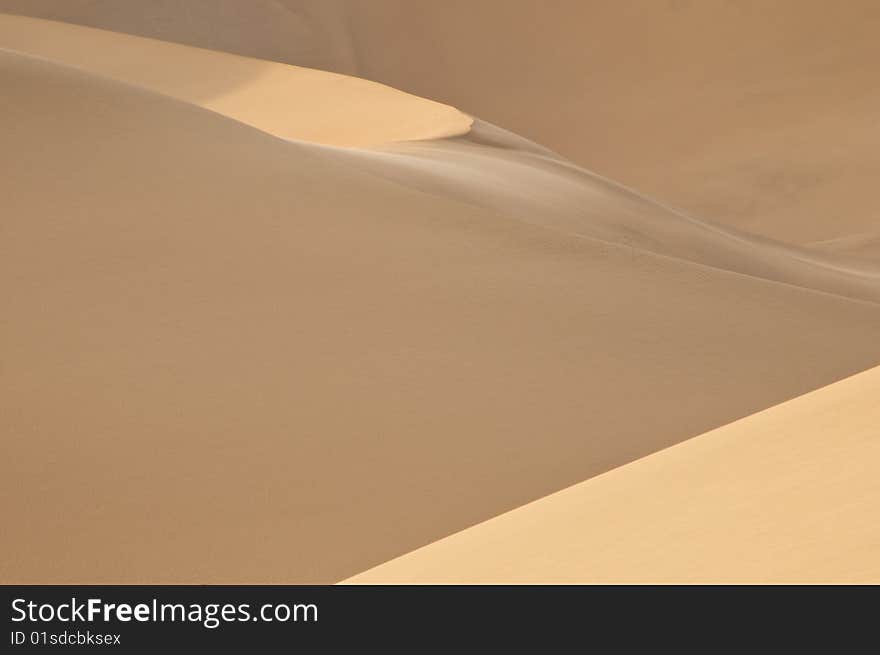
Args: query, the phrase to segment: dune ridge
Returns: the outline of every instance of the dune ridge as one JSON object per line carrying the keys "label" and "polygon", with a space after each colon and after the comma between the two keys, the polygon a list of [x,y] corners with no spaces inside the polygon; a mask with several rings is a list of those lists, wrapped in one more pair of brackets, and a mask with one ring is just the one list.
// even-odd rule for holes
{"label": "dune ridge", "polygon": [[[824,0],[590,2],[559,0],[550,6],[535,0],[451,0],[427,3],[404,0],[202,0],[181,4],[132,0],[0,0],[0,10],[75,22],[354,75],[445,102],[546,145],[584,167],[688,214],[800,246],[831,241],[846,249],[848,237],[875,231],[880,202],[874,183],[880,173],[877,121],[880,103],[874,63],[880,56],[880,6],[872,0],[851,0],[831,6]],[[860,250],[853,251],[877,261],[875,250]]]}
{"label": "dune ridge", "polygon": [[680,583],[880,583],[880,528],[874,519],[880,512],[880,368],[875,368],[717,429],[537,501],[374,568],[346,581],[353,584]]}
{"label": "dune ridge", "polygon": [[[686,216],[585,170],[540,147],[484,123],[472,137],[437,139],[471,131],[473,120],[455,110],[360,80],[89,28],[15,16],[0,16],[0,45],[141,86],[217,112],[282,138],[345,146],[343,150],[328,152],[348,164],[417,189],[484,207],[507,216],[644,251],[789,284],[873,302],[880,302],[880,264],[790,246]],[[419,140],[380,148],[384,141]],[[358,113],[348,111],[352,103],[358,104]],[[210,88],[220,79],[224,88]],[[374,148],[353,150],[354,145]]]}
{"label": "dune ridge", "polygon": [[384,85],[357,78],[151,39],[63,23],[18,16],[0,14],[0,48],[34,56],[38,56],[193,103],[283,138],[344,146],[362,146],[411,139],[430,139],[467,133],[473,120],[455,108],[411,95]]}
{"label": "dune ridge", "polygon": [[0,104],[0,178],[5,186],[0,281],[7,306],[0,337],[7,344],[0,393],[13,410],[0,415],[6,457],[0,463],[0,510],[18,527],[7,539],[0,577],[4,582],[335,582],[512,508],[879,362],[880,307],[656,255],[515,220],[491,209],[421,191],[334,158],[326,146],[288,141],[188,103],[46,60],[0,52],[0,76],[8,102]]}
{"label": "dune ridge", "polygon": [[[361,167],[376,174],[431,193],[452,197],[516,218],[576,235],[594,238],[632,248],[783,283],[874,302],[880,301],[880,264],[867,259],[786,244],[721,225],[712,224],[664,206],[632,190],[583,169],[550,152],[524,145],[521,139],[487,139],[487,133],[498,135],[497,129],[478,121],[468,134],[458,138],[391,145],[367,150],[336,152],[338,157],[356,161]],[[837,250],[853,251],[851,246]]]}
{"label": "dune ridge", "polygon": [[[11,410],[0,415],[6,457],[0,465],[0,512],[17,526],[0,567],[3,582],[780,582],[863,582],[880,576],[875,564],[877,369],[808,393],[880,362],[880,276],[864,181],[871,171],[871,92],[854,99],[853,53],[872,52],[854,33],[853,44],[808,58],[826,81],[847,66],[844,107],[820,101],[794,74],[792,88],[779,87],[780,67],[706,91],[702,117],[674,99],[709,64],[735,72],[740,53],[726,61],[707,43],[705,62],[635,85],[651,34],[619,62],[630,90],[596,73],[616,51],[612,34],[592,41],[583,84],[545,64],[572,49],[562,29],[555,48],[511,51],[531,4],[433,4],[416,20],[412,3],[296,0],[246,3],[199,0],[184,21],[175,3],[0,1],[0,9],[72,17],[247,54],[259,53],[297,66],[28,17],[0,15],[0,81],[8,102],[0,107],[0,179],[5,187],[0,285],[8,306],[0,337],[7,344],[0,390]],[[362,79],[301,67],[305,64],[388,82],[474,108],[563,150],[579,162],[452,107]],[[500,20],[499,49],[517,75],[501,76],[468,34],[484,31],[488,21]],[[587,32],[639,15],[610,3],[584,24]],[[717,108],[737,90],[754,138]],[[724,128],[710,154],[688,149],[706,141],[711,119]],[[580,167],[585,161],[620,175],[635,190]],[[549,73],[529,98],[512,88]],[[684,8],[682,25],[699,26],[703,9]],[[231,11],[205,32],[198,16]],[[587,5],[565,2],[556,7],[569,17]],[[534,67],[518,65],[524,52],[536,52]],[[655,115],[664,130],[638,123]]]}

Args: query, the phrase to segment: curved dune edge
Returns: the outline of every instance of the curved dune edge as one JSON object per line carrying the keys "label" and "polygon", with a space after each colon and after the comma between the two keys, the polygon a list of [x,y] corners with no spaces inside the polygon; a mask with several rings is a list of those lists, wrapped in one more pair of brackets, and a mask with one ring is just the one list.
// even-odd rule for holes
{"label": "curved dune edge", "polygon": [[15,410],[0,413],[5,457],[0,458],[0,513],[17,527],[5,537],[2,582],[173,582],[332,583],[552,492],[880,362],[880,307],[666,258],[517,221],[492,211],[391,181],[327,155],[325,146],[288,142],[200,107],[45,60],[0,51],[0,78],[6,102],[0,104],[0,178],[4,187],[4,237],[0,242],[0,291],[5,300],[0,342],[9,344],[0,373],[0,396]]}
{"label": "curved dune edge", "polygon": [[729,227],[713,224],[674,210],[621,185],[592,173],[517,135],[477,120],[468,135],[450,139],[395,144],[367,149],[331,151],[328,156],[378,176],[438,196],[451,198],[519,220],[576,236],[601,240],[630,248],[634,253],[649,252],[745,275],[875,303],[880,302],[880,264],[844,254],[817,251],[775,241]]}
{"label": "curved dune edge", "polygon": [[[687,217],[580,168],[517,136],[501,136],[483,123],[473,134],[473,120],[455,109],[364,80],[80,26],[17,16],[0,15],[0,45],[167,95],[216,112],[282,138],[343,147],[342,161],[405,185],[449,197],[547,227],[734,272],[857,299],[880,302],[880,267],[862,262],[785,245]],[[468,140],[441,138],[466,135]]]}
{"label": "curved dune edge", "polygon": [[0,14],[0,48],[43,58],[131,84],[201,106],[282,138],[339,146],[358,147],[410,140],[432,139],[465,134],[470,128],[473,119],[453,107],[415,96],[381,84],[353,77],[92,28],[26,17]]}
{"label": "curved dune edge", "polygon": [[880,583],[880,522],[880,380],[880,368],[875,368],[756,414],[524,506],[353,577],[345,582],[362,584],[439,583]]}
{"label": "curved dune edge", "polygon": [[[880,110],[880,91],[874,64],[880,57],[880,4],[873,0],[780,0],[746,3],[727,0],[610,2],[559,1],[539,10],[535,0],[415,2],[411,0],[257,0],[173,3],[100,0],[0,0],[0,10],[64,20],[363,77],[448,103],[545,144],[580,165],[688,213],[790,243],[804,244],[842,239],[834,247],[847,247],[849,237],[876,230],[880,205],[875,183],[880,175],[880,135],[876,118]],[[855,251],[878,261],[880,249],[863,250],[857,241]]]}

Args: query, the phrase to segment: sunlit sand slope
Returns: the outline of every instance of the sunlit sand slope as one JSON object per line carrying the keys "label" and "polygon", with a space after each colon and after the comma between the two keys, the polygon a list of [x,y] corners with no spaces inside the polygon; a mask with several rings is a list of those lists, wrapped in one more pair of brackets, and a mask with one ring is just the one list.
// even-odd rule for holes
{"label": "sunlit sand slope", "polygon": [[525,506],[349,579],[351,583],[584,583],[618,582],[641,583],[880,583],[880,369],[873,369],[721,428]]}
{"label": "sunlit sand slope", "polygon": [[[741,273],[855,298],[880,301],[880,265],[788,246],[696,219],[655,203],[631,190],[586,171],[539,146],[481,122],[478,131],[463,139],[448,139],[386,145],[381,152],[344,150],[336,153],[342,162],[424,191],[453,198],[543,226]],[[83,27],[16,16],[0,16],[0,45],[53,60],[161,92],[242,121],[277,136],[350,146],[469,132],[472,120],[454,109],[365,81]]]}
{"label": "sunlit sand slope", "polygon": [[0,14],[0,48],[49,59],[194,103],[281,137],[344,146],[360,146],[413,139],[427,139],[466,133],[471,125],[472,119],[454,108],[418,97],[366,80],[128,35],[63,23]]}
{"label": "sunlit sand slope", "polygon": [[185,0],[21,0],[0,0],[0,11],[80,24],[235,53],[241,55],[357,75],[357,58],[356,46],[351,29],[352,23],[347,0]]}
{"label": "sunlit sand slope", "polygon": [[341,156],[342,149],[287,141],[178,100],[42,60],[0,53],[0,181],[3,199],[0,280],[4,306],[0,340],[5,346],[0,381],[4,457],[0,459],[0,514],[16,529],[5,532],[0,578],[4,582],[333,582],[639,457],[880,362],[880,306],[724,271],[538,225],[376,174]]}
{"label": "sunlit sand slope", "polygon": [[880,58],[880,4],[873,0],[668,1],[500,0],[416,2],[409,0],[204,0],[182,3],[129,0],[0,0],[0,8],[142,34],[356,75],[448,103],[549,146],[579,164],[687,212],[792,243],[807,244],[876,231],[880,202],[875,183],[880,175],[880,94],[876,63]]}

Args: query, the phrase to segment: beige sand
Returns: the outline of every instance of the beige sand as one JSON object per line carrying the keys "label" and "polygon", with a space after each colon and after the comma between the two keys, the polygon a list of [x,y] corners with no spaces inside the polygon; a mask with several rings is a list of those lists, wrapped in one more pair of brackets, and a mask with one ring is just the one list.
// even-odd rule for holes
{"label": "beige sand", "polygon": [[0,8],[137,33],[362,76],[448,103],[549,146],[583,166],[704,219],[718,221],[789,242],[803,244],[835,240],[839,249],[853,243],[857,252],[877,260],[877,247],[866,250],[857,235],[877,233],[880,197],[875,188],[880,171],[880,86],[876,82],[876,63],[880,57],[880,4],[872,0],[831,3],[824,0],[668,1],[499,0],[424,2],[405,0],[205,0],[183,3],[130,0],[0,0]]}
{"label": "beige sand", "polygon": [[94,73],[123,81],[205,107],[280,137],[344,146],[360,146],[415,139],[428,139],[467,133],[473,120],[456,109],[365,80],[334,74],[90,28],[18,16],[0,15],[0,48],[58,61]]}
{"label": "beige sand", "polygon": [[350,579],[353,583],[686,583],[880,583],[880,435],[880,369],[873,369],[718,429],[545,498],[430,545]]}
{"label": "beige sand", "polygon": [[[433,194],[459,199],[524,221],[740,273],[860,299],[880,301],[880,269],[878,265],[786,246],[695,219],[653,202],[628,189],[592,174],[521,138],[481,123],[478,131],[463,140],[439,140],[386,147],[383,152],[345,150],[337,153],[343,162]],[[450,108],[425,102],[384,87],[331,74],[236,57],[220,53],[72,25],[15,16],[0,16],[0,45],[155,90],[242,121],[277,136],[350,146],[470,130],[472,120]],[[369,106],[369,111],[350,112],[352,104]],[[209,92],[211,86],[226,86],[226,91]],[[247,82],[248,74],[258,77],[259,83]]]}
{"label": "beige sand", "polygon": [[569,485],[880,362],[880,306],[709,267],[526,222],[362,169],[356,151],[288,142],[198,107],[54,63],[7,53],[0,55],[0,77],[6,101],[0,105],[0,174],[4,211],[0,282],[6,306],[0,339],[7,346],[0,381],[4,457],[0,463],[0,516],[16,529],[5,534],[0,582],[333,582]]}
{"label": "beige sand", "polygon": [[134,34],[262,59],[336,71],[348,74],[357,74],[356,46],[350,29],[353,25],[347,0],[293,1],[285,0],[141,0],[0,0],[0,11],[28,15],[97,27],[120,32]]}
{"label": "beige sand", "polygon": [[464,138],[395,144],[369,150],[337,152],[341,160],[357,162],[359,168],[432,194],[454,198],[516,219],[579,236],[583,236],[756,277],[860,299],[880,302],[880,261],[854,255],[867,249],[853,244],[828,244],[825,252],[783,244],[731,228],[705,222],[659,204],[634,191],[585,170],[480,121]]}
{"label": "beige sand", "polygon": [[[547,145],[588,168],[705,219],[716,220],[790,242],[807,243],[877,230],[880,204],[874,181],[880,176],[880,86],[876,82],[880,45],[880,4],[870,0],[830,3],[824,0],[671,1],[637,0],[631,2],[563,0],[548,5],[537,0],[498,0],[413,3],[406,0],[367,2],[348,1],[361,66],[356,74],[446,102]],[[288,7],[303,8],[301,0],[290,0]]]}

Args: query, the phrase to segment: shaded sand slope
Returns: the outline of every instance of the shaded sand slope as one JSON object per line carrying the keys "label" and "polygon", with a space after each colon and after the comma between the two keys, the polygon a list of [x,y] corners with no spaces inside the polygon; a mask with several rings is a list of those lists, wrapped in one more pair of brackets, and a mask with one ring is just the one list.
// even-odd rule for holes
{"label": "shaded sand slope", "polygon": [[[405,0],[349,1],[361,68],[356,74],[425,96],[440,99],[551,147],[585,167],[695,215],[798,244],[858,234],[877,228],[880,205],[874,182],[880,173],[880,86],[876,82],[880,45],[880,5],[872,0],[829,3],[823,0],[681,1],[636,0],[631,2],[562,0],[551,5],[534,0],[500,0],[412,3]],[[299,8],[312,3],[293,0],[287,6]]]}
{"label": "shaded sand slope", "polygon": [[0,0],[0,11],[28,15],[80,24],[234,53],[241,55],[356,75],[358,67],[355,42],[347,0],[325,0],[294,3],[282,0],[188,0],[184,3],[174,0]]}
{"label": "shaded sand slope", "polygon": [[349,579],[353,583],[669,583],[698,582],[758,583],[880,583],[880,443],[880,369],[873,369],[751,416],[525,506]]}
{"label": "shaded sand slope", "polygon": [[368,150],[338,152],[341,159],[358,161],[362,169],[433,194],[459,199],[521,220],[577,235],[590,237],[722,269],[855,298],[880,301],[880,262],[856,258],[854,244],[839,244],[836,249],[847,254],[835,254],[790,246],[731,228],[708,223],[663,206],[627,188],[585,170],[493,126],[480,122],[462,138],[395,144]]}
{"label": "shaded sand slope", "polygon": [[281,137],[345,146],[358,146],[410,139],[429,139],[468,132],[472,120],[456,109],[365,80],[160,41],[79,26],[18,16],[0,15],[0,48],[46,58],[194,103]]}
{"label": "shaded sand slope", "polygon": [[690,213],[793,243],[821,242],[876,231],[880,202],[874,183],[880,173],[880,86],[876,82],[876,63],[880,57],[880,4],[870,0],[829,3],[823,0],[772,0],[733,3],[728,0],[601,2],[517,0],[414,2],[407,0],[297,0],[240,2],[213,0],[180,3],[115,0],[0,0],[1,9],[74,21],[358,75],[448,103],[549,146],[583,166]]}
{"label": "shaded sand slope", "polygon": [[811,245],[826,252],[839,252],[845,254],[850,261],[860,258],[869,263],[880,261],[880,229],[873,233],[862,233],[816,243]]}
{"label": "shaded sand slope", "polygon": [[5,455],[0,462],[0,514],[16,529],[4,535],[3,582],[334,582],[578,481],[880,362],[880,307],[709,268],[536,226],[376,176],[338,159],[338,150],[284,141],[212,112],[63,66],[7,53],[0,55],[1,198],[0,287],[4,300],[0,430]]}
{"label": "shaded sand slope", "polygon": [[[861,299],[880,301],[880,266],[786,246],[685,216],[573,165],[541,147],[489,125],[481,124],[478,131],[463,140],[436,140],[388,146],[383,152],[342,150],[337,153],[343,162],[418,189],[485,207],[519,219],[576,234],[754,276]],[[469,130],[472,120],[455,110],[364,81],[99,30],[16,16],[0,16],[0,45],[44,57],[161,92],[235,118],[277,136],[348,145],[410,139]]]}

